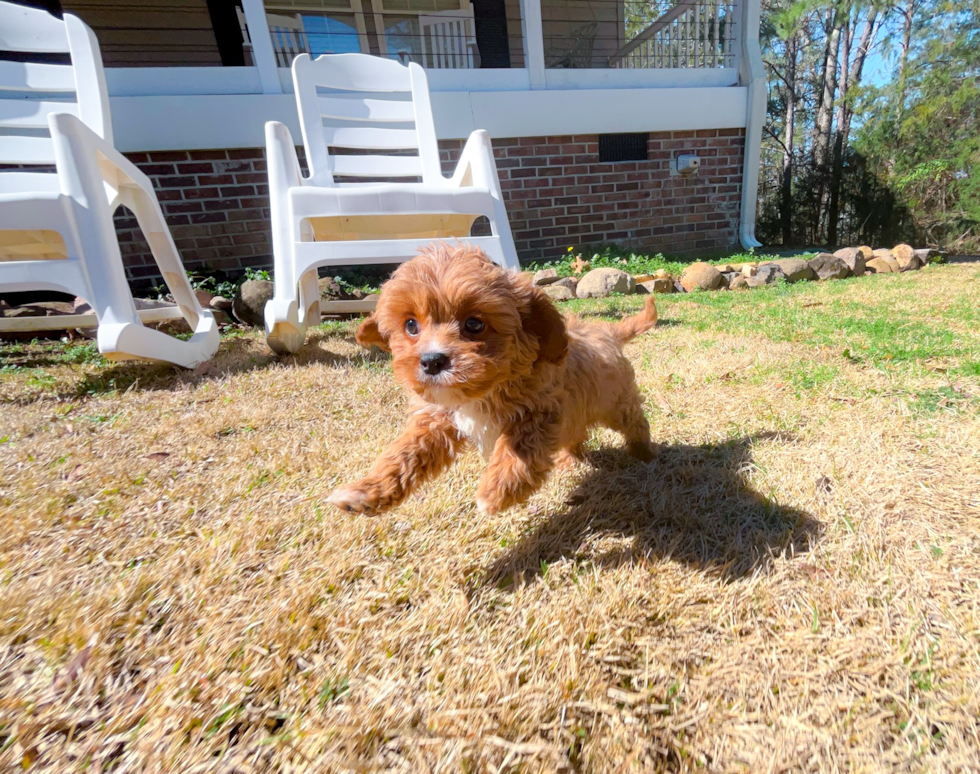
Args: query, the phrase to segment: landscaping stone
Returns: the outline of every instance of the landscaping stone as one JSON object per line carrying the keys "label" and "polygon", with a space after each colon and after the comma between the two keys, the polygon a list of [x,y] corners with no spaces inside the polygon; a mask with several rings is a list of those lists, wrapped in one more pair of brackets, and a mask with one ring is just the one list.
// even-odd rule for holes
{"label": "landscaping stone", "polygon": [[729,282],[729,290],[746,289],[749,287],[747,278],[741,273],[737,273]]}
{"label": "landscaping stone", "polygon": [[274,287],[273,282],[264,280],[248,280],[240,286],[233,301],[232,312],[235,319],[244,324],[252,326],[264,326],[264,311],[266,303],[273,297]]}
{"label": "landscaping stone", "polygon": [[935,261],[941,261],[941,255],[938,250],[930,248],[914,249],[915,254],[919,259],[923,266]]}
{"label": "landscaping stone", "polygon": [[674,292],[674,283],[668,278],[656,278],[637,284],[636,292],[645,294],[654,293],[662,294]]}
{"label": "landscaping stone", "polygon": [[723,274],[727,274],[737,270],[729,264],[715,264],[714,268]]}
{"label": "landscaping stone", "polygon": [[550,285],[553,286],[560,286],[568,288],[574,295],[579,281],[576,277],[563,277],[565,278],[560,278],[555,282]]}
{"label": "landscaping stone", "polygon": [[[860,276],[864,274],[866,270],[866,262],[868,258],[861,248],[848,247],[842,248],[834,252],[833,256],[839,259],[845,263],[853,276]],[[872,252],[870,257],[874,257]],[[871,248],[868,248],[869,253]]]}
{"label": "landscaping stone", "polygon": [[724,283],[724,287],[729,288],[731,287],[731,283],[735,277],[742,277],[744,278],[740,271],[736,271],[732,270],[734,271],[723,272]]}
{"label": "landscaping stone", "polygon": [[533,274],[532,280],[533,284],[539,286],[543,286],[551,284],[558,280],[559,276],[556,269],[541,269]]}
{"label": "landscaping stone", "polygon": [[851,275],[851,271],[847,264],[840,258],[828,253],[820,253],[813,258],[809,260],[808,264],[819,280],[843,279]]}
{"label": "landscaping stone", "polygon": [[892,259],[887,260],[882,257],[876,257],[867,263],[867,269],[875,273],[896,273],[900,271],[897,267],[897,263]]}
{"label": "landscaping stone", "polygon": [[[891,251],[885,248],[878,248],[874,253],[875,258],[886,262],[891,267],[891,271],[896,272],[896,273],[901,271],[901,267],[895,259]],[[869,267],[871,265],[869,261],[868,263]]]}
{"label": "landscaping stone", "polygon": [[741,265],[740,270],[741,274],[746,278],[754,276],[757,272],[757,265],[752,263],[745,263]]}
{"label": "landscaping stone", "polygon": [[212,298],[212,294],[205,290],[198,289],[194,290],[194,294],[200,306],[204,308],[208,307]]}
{"label": "landscaping stone", "polygon": [[917,270],[921,268],[923,264],[912,247],[906,244],[900,244],[893,248],[892,253],[902,272],[907,271]]}
{"label": "landscaping stone", "polygon": [[683,285],[681,284],[679,280],[671,280],[674,288],[674,292],[683,293],[687,292]]}
{"label": "landscaping stone", "polygon": [[578,298],[602,298],[614,293],[628,294],[634,292],[636,283],[632,276],[621,270],[609,267],[591,270],[580,279],[576,288],[576,294]]}
{"label": "landscaping stone", "polygon": [[659,269],[654,272],[653,277],[655,279],[670,279],[668,272],[664,269]]}
{"label": "landscaping stone", "polygon": [[722,274],[715,267],[703,262],[697,262],[687,267],[681,275],[680,283],[688,293],[696,289],[707,290],[715,290],[722,286],[724,279]]}
{"label": "landscaping stone", "polygon": [[359,300],[368,295],[360,289],[356,289],[349,291],[341,286],[334,278],[326,277],[318,280],[318,287],[321,298],[338,301],[347,300]]}
{"label": "landscaping stone", "polygon": [[221,311],[229,315],[231,314],[233,300],[220,296],[213,296],[209,304],[212,310],[216,310]]}
{"label": "landscaping stone", "polygon": [[796,258],[786,258],[771,262],[780,268],[785,276],[787,281],[791,283],[799,281],[811,280],[815,278],[815,274],[806,261]]}
{"label": "landscaping stone", "polygon": [[645,282],[655,279],[655,275],[651,274],[641,274],[637,275],[634,275],[634,279],[638,285]]}
{"label": "landscaping stone", "polygon": [[780,266],[774,263],[768,263],[757,266],[757,273],[753,276],[746,279],[747,286],[751,288],[760,287],[766,285],[773,284],[781,279],[785,280],[786,276]]}
{"label": "landscaping stone", "polygon": [[900,266],[905,262],[906,263],[912,259],[915,255],[914,249],[909,245],[905,243],[901,243],[892,248],[891,253],[895,259],[899,262]]}
{"label": "landscaping stone", "polygon": [[552,284],[544,287],[544,291],[552,300],[559,301],[565,301],[574,299],[576,296],[574,291],[563,285]]}

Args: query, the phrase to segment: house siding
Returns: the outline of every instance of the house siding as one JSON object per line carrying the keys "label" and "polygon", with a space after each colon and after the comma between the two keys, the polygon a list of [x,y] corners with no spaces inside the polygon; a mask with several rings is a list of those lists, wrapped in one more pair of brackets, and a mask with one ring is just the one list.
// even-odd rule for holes
{"label": "house siding", "polygon": [[[742,129],[650,133],[647,161],[598,162],[598,136],[531,137],[494,140],[494,152],[518,254],[523,262],[553,259],[567,252],[567,247],[601,243],[617,243],[643,250],[679,255],[695,255],[730,247],[737,243],[744,137]],[[163,152],[127,154],[152,180],[186,268],[191,271],[222,271],[235,276],[248,267],[271,268],[272,254],[266,162],[263,149]],[[133,284],[146,286],[160,281],[156,265],[131,213],[120,211],[116,220],[124,261]],[[701,159],[700,173],[692,178],[670,177],[669,164],[675,154],[695,152]],[[460,140],[439,143],[444,172],[451,173],[463,145]]]}

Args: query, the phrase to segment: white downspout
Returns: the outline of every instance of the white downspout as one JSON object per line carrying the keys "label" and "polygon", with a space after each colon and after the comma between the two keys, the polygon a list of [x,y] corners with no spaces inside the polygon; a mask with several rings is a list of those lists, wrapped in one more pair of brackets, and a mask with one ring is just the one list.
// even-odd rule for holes
{"label": "white downspout", "polygon": [[761,243],[756,239],[755,229],[761,150],[762,133],[766,115],[767,86],[759,39],[760,15],[760,0],[742,0],[743,10],[743,33],[741,37],[741,55],[739,65],[739,76],[742,83],[748,87],[741,204],[740,213],[739,239],[742,247],[747,250],[761,247]]}

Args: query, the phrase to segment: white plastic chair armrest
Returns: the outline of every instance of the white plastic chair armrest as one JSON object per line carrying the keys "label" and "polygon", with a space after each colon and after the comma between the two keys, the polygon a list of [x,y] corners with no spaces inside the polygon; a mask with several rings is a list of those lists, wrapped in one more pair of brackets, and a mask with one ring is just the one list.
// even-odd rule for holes
{"label": "white plastic chair armrest", "polygon": [[[155,197],[151,180],[114,147],[74,115],[63,113],[55,113],[48,116],[49,127],[53,137],[57,135],[74,136],[89,150],[95,153],[101,175],[104,181],[116,189],[124,185],[135,186]],[[60,175],[64,170],[58,169]]]}
{"label": "white plastic chair armrest", "polygon": [[468,138],[461,153],[457,166],[452,177],[449,181],[449,187],[459,188],[471,186],[485,187],[495,191],[499,191],[499,183],[492,152],[492,148],[489,135],[485,130],[475,130]]}
{"label": "white plastic chair armrest", "polygon": [[290,188],[304,185],[304,180],[296,151],[296,147],[288,127],[283,123],[276,121],[269,121],[265,125],[267,159],[271,196],[278,192],[284,193]]}

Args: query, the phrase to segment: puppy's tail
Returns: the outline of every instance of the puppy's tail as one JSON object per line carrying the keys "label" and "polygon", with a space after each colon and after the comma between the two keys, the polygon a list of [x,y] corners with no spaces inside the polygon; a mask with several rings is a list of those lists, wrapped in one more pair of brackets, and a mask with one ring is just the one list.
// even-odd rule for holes
{"label": "puppy's tail", "polygon": [[616,324],[616,331],[623,344],[644,333],[656,326],[658,319],[658,315],[653,294],[647,296],[643,311],[636,315],[623,319]]}

